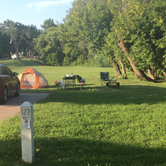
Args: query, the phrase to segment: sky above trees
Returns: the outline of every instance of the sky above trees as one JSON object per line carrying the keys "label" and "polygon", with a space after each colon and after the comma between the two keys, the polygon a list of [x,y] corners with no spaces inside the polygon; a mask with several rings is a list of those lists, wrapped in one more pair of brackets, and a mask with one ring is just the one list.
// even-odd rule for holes
{"label": "sky above trees", "polygon": [[42,25],[45,20],[50,18],[54,20],[55,23],[57,21],[61,23],[63,19],[66,15],[67,14],[66,11],[68,11],[72,6],[72,2],[75,0],[51,0],[53,1],[47,0],[30,0],[26,1],[20,0],[12,1],[14,0],[8,0],[6,1],[2,1],[0,7],[0,15],[1,15],[0,19],[0,23],[3,23],[6,19],[12,20],[15,22],[19,22],[25,25],[35,25],[38,29],[42,28],[39,26]]}

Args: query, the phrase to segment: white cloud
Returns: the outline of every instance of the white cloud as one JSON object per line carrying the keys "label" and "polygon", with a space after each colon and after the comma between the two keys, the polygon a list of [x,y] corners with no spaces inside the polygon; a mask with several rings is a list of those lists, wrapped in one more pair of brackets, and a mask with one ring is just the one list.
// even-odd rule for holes
{"label": "white cloud", "polygon": [[35,3],[27,4],[27,6],[31,9],[34,7],[38,9],[39,11],[41,8],[48,7],[53,5],[64,4],[71,3],[75,0],[61,0],[59,1],[46,1]]}

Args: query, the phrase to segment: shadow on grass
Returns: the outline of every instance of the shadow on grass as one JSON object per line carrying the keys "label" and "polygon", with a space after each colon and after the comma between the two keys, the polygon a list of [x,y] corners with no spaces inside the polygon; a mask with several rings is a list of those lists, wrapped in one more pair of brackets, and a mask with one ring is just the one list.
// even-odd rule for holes
{"label": "shadow on grass", "polygon": [[[121,145],[114,143],[110,143],[98,141],[64,138],[50,138],[44,137],[46,138],[35,138],[35,161],[34,166],[50,166],[54,165],[59,166],[89,166],[95,166],[123,166],[146,166],[165,165],[166,163],[165,152],[166,154],[166,149],[160,148],[142,148],[137,145],[133,146],[129,145]],[[6,140],[4,141],[0,140],[1,149],[0,150],[0,161],[1,165],[10,165],[12,162],[12,166],[29,165],[21,163],[21,140],[20,139],[16,140]]]}
{"label": "shadow on grass", "polygon": [[145,103],[149,104],[153,104],[161,102],[165,102],[166,98],[165,93],[166,95],[166,88],[150,86],[132,85],[124,85],[119,88],[115,88],[97,87],[85,87],[81,90],[78,88],[73,88],[69,89],[69,88],[65,89],[53,90],[49,97],[42,101],[42,103],[53,102],[68,102],[80,104],[112,104],[121,104],[125,105],[130,104],[141,104]]}
{"label": "shadow on grass", "polygon": [[[47,97],[48,98],[38,101],[43,103],[54,102],[69,102],[79,104],[95,104],[99,105],[104,104],[121,104],[125,105],[130,104],[141,104],[146,103],[151,105],[157,103],[166,101],[166,88],[153,86],[130,85],[125,85],[118,88],[114,87],[108,88],[104,86],[100,87],[101,86],[90,87],[92,86],[86,86],[81,90],[80,91],[80,87],[72,88],[74,87],[64,89],[60,88],[59,89],[55,86],[51,86],[48,88],[44,88],[29,90],[23,90],[20,92],[24,94],[28,93],[26,98],[24,99],[28,102],[28,98],[32,98],[36,96],[34,95],[45,93],[52,93]],[[20,105],[20,97],[16,98],[12,96],[13,97],[9,97],[10,101],[5,104],[6,105],[12,106],[11,102],[15,104],[12,105]]]}

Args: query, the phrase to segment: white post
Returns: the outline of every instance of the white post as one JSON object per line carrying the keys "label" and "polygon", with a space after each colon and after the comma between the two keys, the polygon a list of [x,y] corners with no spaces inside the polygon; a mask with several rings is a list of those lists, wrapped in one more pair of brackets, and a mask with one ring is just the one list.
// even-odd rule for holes
{"label": "white post", "polygon": [[22,151],[22,160],[25,162],[29,163],[33,163],[34,161],[34,139],[33,134],[34,136],[33,121],[33,106],[30,102],[26,101],[20,106],[21,120],[21,135]]}

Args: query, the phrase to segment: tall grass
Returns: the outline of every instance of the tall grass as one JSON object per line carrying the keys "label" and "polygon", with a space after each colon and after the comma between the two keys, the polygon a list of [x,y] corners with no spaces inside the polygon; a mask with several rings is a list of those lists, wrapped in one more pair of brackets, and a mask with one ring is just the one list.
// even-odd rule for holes
{"label": "tall grass", "polygon": [[[133,73],[128,73],[129,80],[125,80],[120,78],[116,80],[120,83],[120,88],[109,89],[101,85],[99,76],[101,71],[108,71],[111,76],[115,75],[114,69],[108,68],[60,67],[38,66],[32,66],[42,73],[46,78],[50,84],[50,88],[39,89],[35,90],[26,90],[21,92],[51,92],[48,97],[33,105],[34,111],[35,161],[34,165],[39,166],[50,166],[54,165],[65,166],[138,166],[157,166],[166,165],[166,114],[165,110],[166,106],[166,86],[165,82],[159,84],[139,81]],[[29,165],[21,161],[21,152],[20,115],[1,122],[0,128],[0,166],[10,165],[17,166]],[[86,83],[81,91],[79,87],[75,88],[58,89],[54,84],[54,81],[58,80],[62,81],[64,74],[78,74],[86,79]],[[11,67],[17,71],[22,72],[29,66],[23,67]]]}

